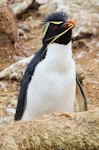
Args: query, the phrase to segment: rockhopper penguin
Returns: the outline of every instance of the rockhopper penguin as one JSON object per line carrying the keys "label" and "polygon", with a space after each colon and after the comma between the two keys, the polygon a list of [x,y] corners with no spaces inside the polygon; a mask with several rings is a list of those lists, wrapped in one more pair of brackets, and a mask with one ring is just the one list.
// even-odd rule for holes
{"label": "rockhopper penguin", "polygon": [[[43,21],[43,41],[42,39],[43,44],[42,48],[39,50],[31,61],[26,70],[21,82],[20,92],[19,95],[17,107],[16,109],[15,120],[31,120],[36,118],[44,114],[46,114],[54,112],[74,112],[74,103],[76,95],[76,84],[78,80],[76,82],[76,72],[75,65],[74,61],[72,57],[72,44],[71,40],[72,34],[72,30],[75,25],[75,21],[68,19],[68,18],[67,14],[63,12],[56,12],[46,17]],[[84,97],[84,102],[86,103],[85,99]],[[80,87],[81,89],[81,85],[79,85]],[[83,91],[82,92],[84,95]]]}

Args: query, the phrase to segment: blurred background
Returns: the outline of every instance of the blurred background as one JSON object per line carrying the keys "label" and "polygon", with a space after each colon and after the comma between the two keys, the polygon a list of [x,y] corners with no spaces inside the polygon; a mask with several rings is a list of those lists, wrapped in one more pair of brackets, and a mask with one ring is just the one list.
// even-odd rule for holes
{"label": "blurred background", "polygon": [[[79,71],[82,77],[82,83],[88,102],[88,106],[89,110],[99,107],[99,0],[86,0],[88,1],[82,0],[7,0],[1,0],[0,5],[0,25],[1,23],[0,32],[0,89],[0,128],[3,128],[7,124],[13,120],[13,116],[15,111],[20,83],[21,78],[25,69],[27,65],[26,62],[23,67],[19,76],[18,74],[11,78],[11,75],[5,75],[2,79],[2,71],[9,66],[14,63],[25,58],[27,58],[35,53],[41,47],[42,43],[42,21],[44,17],[53,12],[58,11],[64,11],[68,14],[69,18],[75,21],[76,25],[73,31],[73,37],[72,39],[73,43],[72,48],[73,46],[73,56],[77,65],[81,67]],[[2,21],[5,18],[4,24],[5,28],[3,28]],[[10,73],[13,72],[10,67]],[[11,42],[8,41],[8,36]],[[15,74],[17,73],[17,69],[14,73]],[[7,34],[6,38],[4,34]],[[2,16],[2,11],[4,15]]]}

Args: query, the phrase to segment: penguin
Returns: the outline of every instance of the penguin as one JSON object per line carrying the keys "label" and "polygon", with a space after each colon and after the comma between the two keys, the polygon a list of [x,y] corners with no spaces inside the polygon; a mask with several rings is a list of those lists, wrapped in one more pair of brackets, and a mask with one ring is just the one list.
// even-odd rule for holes
{"label": "penguin", "polygon": [[[74,60],[72,56],[72,30],[75,26],[75,22],[73,20],[69,19],[67,14],[64,12],[56,12],[51,14],[44,18],[42,22],[43,34],[42,43],[42,47],[35,55],[29,64],[25,72],[21,81],[20,89],[19,94],[15,117],[14,119],[17,121],[20,120],[30,120],[38,118],[40,116],[51,113],[56,112],[74,112],[74,104],[76,96],[76,89],[78,88],[81,94],[82,98],[83,108],[80,109],[87,110],[87,105],[86,98],[82,89],[82,87],[76,75],[76,71],[75,64]],[[77,83],[78,86],[76,86]]]}

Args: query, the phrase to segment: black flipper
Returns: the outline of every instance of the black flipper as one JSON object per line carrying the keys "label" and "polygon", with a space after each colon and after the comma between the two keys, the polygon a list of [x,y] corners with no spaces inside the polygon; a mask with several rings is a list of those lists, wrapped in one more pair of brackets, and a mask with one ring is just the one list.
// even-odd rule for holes
{"label": "black flipper", "polygon": [[21,119],[25,109],[26,103],[26,101],[27,89],[32,76],[35,70],[36,65],[43,59],[45,58],[46,52],[47,51],[44,51],[46,47],[42,47],[36,54],[31,61],[28,66],[22,79],[21,82],[20,90],[18,100],[16,111],[15,117],[14,119],[18,121],[19,120]]}
{"label": "black flipper", "polygon": [[77,76],[76,77],[76,97],[79,108],[79,111],[82,112],[83,111],[87,111],[88,110],[87,106],[87,102],[86,97],[83,90],[82,86]]}

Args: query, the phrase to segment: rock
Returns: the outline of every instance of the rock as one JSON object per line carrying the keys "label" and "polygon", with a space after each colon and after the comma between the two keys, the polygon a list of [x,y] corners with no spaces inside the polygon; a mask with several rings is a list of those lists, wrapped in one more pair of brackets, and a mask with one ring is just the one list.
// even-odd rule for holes
{"label": "rock", "polygon": [[22,24],[24,25],[20,28],[25,31],[30,32],[31,28],[30,25],[26,24]]}
{"label": "rock", "polygon": [[65,11],[66,7],[64,1],[64,0],[59,1],[61,0],[50,0],[48,4],[46,12],[48,13],[46,14],[49,14],[53,12],[61,11]]}
{"label": "rock", "polygon": [[81,67],[82,66],[76,65],[76,73],[81,83],[83,82],[81,81],[85,79],[85,74],[86,76],[85,70]]}
{"label": "rock", "polygon": [[29,39],[27,35],[26,35],[22,29],[18,29],[18,34],[19,38],[26,40],[28,40]]}
{"label": "rock", "polygon": [[10,6],[12,9],[15,15],[18,16],[22,14],[23,14],[23,13],[32,3],[33,2],[35,1],[33,0],[27,0],[29,1],[25,0],[23,0],[19,1],[21,0],[18,1],[16,0],[14,3],[10,4]]}
{"label": "rock", "polygon": [[7,126],[8,125],[14,122],[14,117],[12,116],[8,116],[10,117],[6,117],[2,118],[4,117],[0,118],[0,130]]}
{"label": "rock", "polygon": [[24,32],[22,29],[18,29],[17,32],[18,36],[21,37],[19,36],[24,36],[25,33]]}
{"label": "rock", "polygon": [[19,81],[22,77],[27,66],[27,65],[33,57],[34,56],[29,56],[31,57],[25,58],[13,64],[7,68],[4,69],[4,70],[0,72],[0,79],[4,79],[2,78],[9,79],[14,79]]}
{"label": "rock", "polygon": [[26,9],[30,8],[31,9],[38,10],[39,6],[48,2],[50,0],[16,0],[14,1],[10,0],[9,5],[10,3],[11,8],[12,8],[15,15],[18,16],[22,15],[26,10]]}
{"label": "rock", "polygon": [[0,83],[0,90],[1,88],[4,92],[6,89],[6,84],[5,84],[1,82]]}
{"label": "rock", "polygon": [[44,4],[48,3],[49,0],[35,0],[36,2],[37,3],[41,5]]}
{"label": "rock", "polygon": [[[2,69],[8,66],[6,65],[9,64],[12,62],[14,62],[13,56],[12,53],[13,51],[13,54],[16,53],[15,50],[15,44],[17,40],[17,29],[16,20],[14,14],[12,10],[7,3],[7,0],[0,0],[0,70],[2,67]],[[3,57],[3,61],[2,59]]]}

